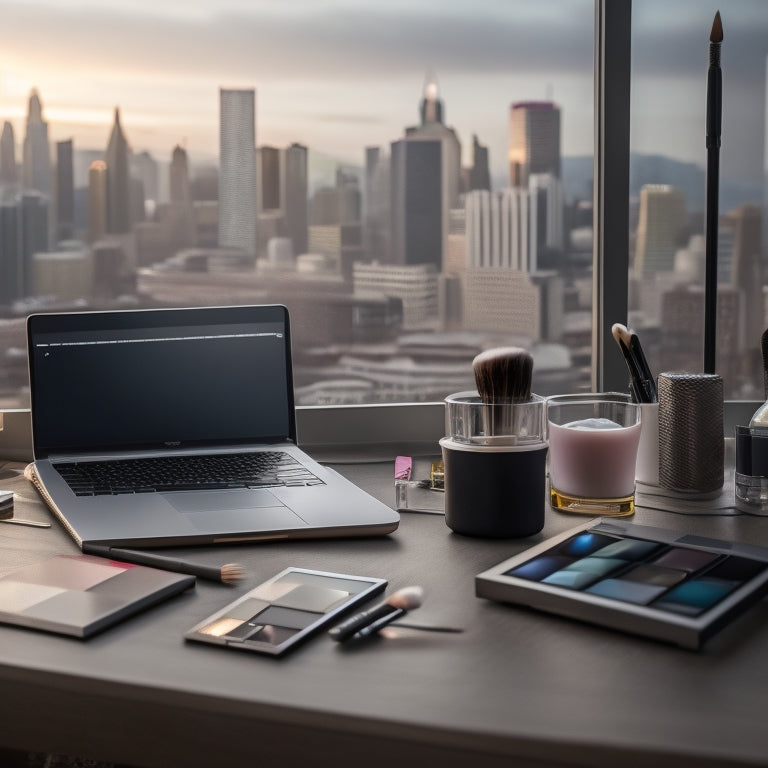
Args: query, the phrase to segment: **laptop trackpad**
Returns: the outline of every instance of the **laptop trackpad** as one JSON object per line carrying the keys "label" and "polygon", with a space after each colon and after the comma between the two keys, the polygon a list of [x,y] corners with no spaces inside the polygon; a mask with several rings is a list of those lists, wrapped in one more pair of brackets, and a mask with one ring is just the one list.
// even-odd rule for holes
{"label": "laptop trackpad", "polygon": [[176,509],[185,514],[185,519],[194,525],[206,530],[215,528],[223,533],[240,530],[277,530],[303,527],[307,524],[267,490],[237,490],[233,491],[178,492],[161,494]]}

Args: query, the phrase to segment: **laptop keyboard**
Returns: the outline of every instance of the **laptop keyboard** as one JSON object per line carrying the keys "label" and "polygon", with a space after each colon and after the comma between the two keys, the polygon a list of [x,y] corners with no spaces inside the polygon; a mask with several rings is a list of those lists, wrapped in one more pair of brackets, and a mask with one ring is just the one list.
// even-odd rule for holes
{"label": "laptop keyboard", "polygon": [[96,461],[59,463],[54,466],[76,495],[82,496],[190,490],[206,490],[318,485],[323,482],[287,453],[278,451],[265,452],[204,455],[191,455]]}

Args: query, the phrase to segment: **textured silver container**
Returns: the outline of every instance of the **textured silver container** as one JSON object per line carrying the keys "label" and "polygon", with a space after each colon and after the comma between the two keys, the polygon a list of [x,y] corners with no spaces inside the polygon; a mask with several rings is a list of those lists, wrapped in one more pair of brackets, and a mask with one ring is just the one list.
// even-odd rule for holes
{"label": "textured silver container", "polygon": [[717,374],[697,374],[665,372],[660,374],[658,380],[659,414],[659,483],[661,487],[676,491],[709,492],[723,488],[724,477],[723,381]]}

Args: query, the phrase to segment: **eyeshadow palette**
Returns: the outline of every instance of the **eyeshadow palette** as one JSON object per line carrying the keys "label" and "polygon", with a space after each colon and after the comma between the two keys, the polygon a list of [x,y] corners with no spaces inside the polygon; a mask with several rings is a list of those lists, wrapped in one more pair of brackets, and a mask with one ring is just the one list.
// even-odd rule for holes
{"label": "eyeshadow palette", "polygon": [[147,607],[194,585],[196,577],[87,555],[60,555],[30,566],[19,568],[0,578],[0,622],[85,638]]}
{"label": "eyeshadow palette", "polygon": [[201,622],[185,634],[186,639],[274,655],[280,655],[322,628],[332,623],[343,613],[384,590],[387,580],[353,576],[296,568],[288,568],[248,592],[243,596]]}
{"label": "eyeshadow palette", "polygon": [[477,595],[494,600],[519,604],[696,649],[708,638],[768,591],[768,548],[705,538],[669,530],[604,519],[583,524],[527,550],[478,575],[475,582]]}

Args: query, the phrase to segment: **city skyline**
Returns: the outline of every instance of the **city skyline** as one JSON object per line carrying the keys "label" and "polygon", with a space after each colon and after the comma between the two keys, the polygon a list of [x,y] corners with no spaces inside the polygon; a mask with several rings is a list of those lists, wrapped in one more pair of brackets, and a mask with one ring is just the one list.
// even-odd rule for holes
{"label": "city skyline", "polygon": [[[535,7],[486,0],[470,5],[439,6],[432,2],[357,5],[343,2],[273,4],[225,0],[214,7],[206,2],[152,4],[107,2],[38,0],[5,4],[0,32],[0,119],[10,120],[20,136],[30,89],[39,88],[54,141],[72,138],[79,149],[105,146],[114,108],[119,105],[133,148],[167,160],[176,144],[186,147],[193,164],[216,160],[218,140],[218,88],[256,88],[259,119],[258,143],[283,147],[297,141],[344,163],[363,165],[363,147],[384,145],[400,134],[403,124],[415,124],[423,77],[435,71],[447,109],[445,120],[462,138],[465,166],[472,133],[488,148],[494,178],[502,175],[508,138],[507,111],[514,101],[552,99],[564,110],[563,156],[589,155],[592,151],[592,1],[553,0]],[[695,18],[708,33],[709,2],[636,3],[634,26],[639,43],[633,46],[633,150],[702,164],[704,154],[699,135],[703,125],[706,36],[690,24]],[[725,14],[726,38],[724,45],[725,115],[722,177],[755,173],[754,148],[763,128],[765,45],[755,42],[768,25],[759,3],[743,0]],[[24,44],[42,24],[56,30],[41,47]],[[728,121],[736,107],[744,119]],[[754,84],[761,84],[760,99],[754,99]],[[142,41],[138,56],[133,40]]]}

